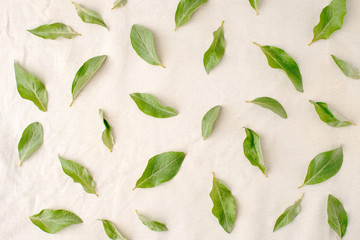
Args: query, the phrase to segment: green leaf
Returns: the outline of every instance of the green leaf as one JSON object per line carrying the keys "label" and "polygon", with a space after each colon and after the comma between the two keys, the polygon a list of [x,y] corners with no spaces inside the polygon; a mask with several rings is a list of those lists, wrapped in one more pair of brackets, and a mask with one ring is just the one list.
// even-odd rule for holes
{"label": "green leaf", "polygon": [[69,226],[74,224],[78,224],[84,222],[78,216],[71,212],[64,210],[58,210],[44,209],[39,213],[32,216],[30,216],[30,220],[38,227],[45,232],[53,234]]}
{"label": "green leaf", "polygon": [[287,119],[287,114],[285,110],[281,104],[276,100],[272,98],[268,97],[260,97],[250,101],[246,101],[249,103],[253,103],[262,107],[270,110],[281,117],[285,119]]}
{"label": "green leaf", "polygon": [[[344,120],[342,120],[343,118],[334,111],[329,108],[328,104],[327,104],[323,102],[315,102],[311,100],[309,100],[310,103],[314,105],[316,111],[321,120],[331,127],[345,127],[354,124],[348,121]],[[336,118],[335,116],[336,114]]]}
{"label": "green leaf", "polygon": [[259,4],[259,0],[249,0],[250,4],[254,10],[255,10],[257,15],[259,15],[258,12]]}
{"label": "green leaf", "polygon": [[316,184],[321,183],[334,176],[341,168],[343,161],[343,150],[341,146],[339,148],[329,151],[318,154],[310,163],[308,169],[306,177],[303,184],[299,188],[305,185],[312,185]]}
{"label": "green leaf", "polygon": [[125,6],[127,2],[127,0],[116,0],[113,5],[113,8],[111,9],[119,8]]}
{"label": "green leaf", "polygon": [[322,10],[320,17],[320,22],[315,26],[313,30],[314,36],[312,41],[309,45],[321,39],[328,39],[331,35],[333,33],[341,28],[343,24],[343,21],[347,11],[346,8],[346,0],[332,0],[330,4]]}
{"label": "green leaf", "polygon": [[172,179],[178,172],[185,157],[185,153],[181,152],[165,152],[151,158],[148,162],[148,164],[142,175],[138,180],[133,190],[137,188],[150,188],[155,187],[159,185]]}
{"label": "green leaf", "polygon": [[348,219],[347,214],[341,202],[336,198],[330,194],[329,193],[327,205],[328,223],[331,228],[336,232],[341,239],[343,238],[346,233],[348,223]]}
{"label": "green leaf", "polygon": [[74,101],[83,89],[102,65],[107,57],[106,55],[101,55],[103,56],[98,56],[90,59],[83,64],[76,74],[76,75],[73,81],[72,88],[72,101],[70,105],[70,107],[71,107]]}
{"label": "green leaf", "polygon": [[175,30],[179,27],[183,25],[188,22],[193,13],[202,5],[206,3],[207,3],[208,0],[180,0],[179,5],[178,3],[177,9],[175,15],[175,21],[176,27],[175,25]]}
{"label": "green leaf", "polygon": [[114,145],[114,140],[112,132],[112,128],[109,124],[108,122],[104,117],[103,111],[100,109],[99,108],[99,113],[105,126],[105,129],[102,134],[102,140],[105,146],[109,148],[109,149],[111,153]]}
{"label": "green leaf", "polygon": [[207,73],[208,73],[219,63],[223,56],[225,52],[225,42],[223,26],[224,20],[221,25],[213,34],[214,39],[209,49],[205,52],[203,60],[204,66]]}
{"label": "green leaf", "polygon": [[140,110],[144,113],[150,116],[157,118],[168,118],[173,117],[177,115],[177,113],[173,108],[166,106],[163,105],[156,100],[152,95],[145,93],[134,93],[130,94],[130,96],[134,101]]}
{"label": "green leaf", "polygon": [[107,28],[107,27],[101,16],[96,12],[92,10],[84,8],[84,7],[79,4],[72,2],[75,6],[78,16],[81,18],[84,23],[96,24],[104,27]]}
{"label": "green leaf", "polygon": [[80,183],[85,191],[88,193],[97,195],[98,196],[97,192],[96,194],[95,183],[92,177],[88,172],[86,168],[79,164],[73,161],[65,159],[59,156],[58,156],[62,166],[64,173],[71,177],[75,183]]}
{"label": "green leaf", "polygon": [[113,240],[127,240],[119,231],[116,227],[111,221],[103,219],[99,219],[102,221],[104,229],[108,237]]}
{"label": "green leaf", "polygon": [[285,209],[285,211],[280,215],[275,224],[273,231],[274,232],[283,227],[289,224],[297,217],[301,210],[301,202],[303,198],[304,194],[303,194],[301,198],[294,203],[294,204],[289,207]]}
{"label": "green leaf", "polygon": [[256,45],[260,47],[262,51],[265,55],[268,61],[269,66],[276,69],[280,69],[284,71],[292,82],[298,92],[303,92],[303,88],[302,77],[299,68],[297,64],[292,57],[288,55],[285,51],[279,48],[271,46],[262,46],[256,43],[253,43]]}
{"label": "green leaf", "polygon": [[47,96],[47,92],[45,87],[43,83],[34,76],[31,74],[25,71],[20,65],[15,62],[14,63],[15,74],[17,85],[17,89],[19,93],[22,98],[27,99],[33,102],[41,111],[46,112],[47,110],[47,105],[48,101]]}
{"label": "green leaf", "polygon": [[338,66],[345,75],[346,76],[353,79],[360,79],[360,73],[359,69],[348,63],[342,60],[337,58],[336,56],[332,55],[331,55],[333,59]]}
{"label": "green leaf", "polygon": [[222,106],[216,106],[212,108],[205,114],[205,115],[202,120],[202,136],[204,140],[209,137],[213,129],[213,126],[219,115],[219,114],[221,107]]}
{"label": "green leaf", "polygon": [[253,165],[258,167],[267,178],[267,169],[264,162],[262,152],[261,150],[260,139],[259,135],[254,132],[253,130],[246,128],[245,127],[245,131],[247,136],[244,141],[243,143],[243,147],[244,153],[246,157],[250,162]]}
{"label": "green leaf", "polygon": [[164,68],[165,68],[160,61],[157,55],[155,48],[154,42],[153,35],[151,31],[145,27],[137,24],[133,24],[130,35],[131,42],[132,46],[138,55],[143,59],[150,64],[155,65],[159,65]]}
{"label": "green leaf", "polygon": [[38,122],[34,122],[27,126],[23,133],[18,145],[18,150],[20,162],[20,168],[22,164],[26,159],[27,159],[40,147],[43,142],[43,130],[41,124]]}
{"label": "green leaf", "polygon": [[33,34],[44,39],[52,39],[54,40],[60,37],[71,39],[77,36],[81,36],[82,35],[76,32],[69,26],[62,23],[52,23],[54,24],[46,25],[42,25],[36,28],[29,30],[28,31]]}
{"label": "green leaf", "polygon": [[164,231],[168,231],[167,227],[162,223],[155,221],[149,219],[141,215],[136,211],[137,214],[142,223],[150,229],[150,230],[160,232]]}
{"label": "green leaf", "polygon": [[227,233],[231,232],[234,226],[236,218],[236,214],[237,210],[236,209],[235,200],[231,192],[225,185],[222,181],[216,178],[213,172],[213,185],[212,189],[210,193],[210,197],[214,205],[212,209],[212,212],[215,217],[218,218],[219,223]]}

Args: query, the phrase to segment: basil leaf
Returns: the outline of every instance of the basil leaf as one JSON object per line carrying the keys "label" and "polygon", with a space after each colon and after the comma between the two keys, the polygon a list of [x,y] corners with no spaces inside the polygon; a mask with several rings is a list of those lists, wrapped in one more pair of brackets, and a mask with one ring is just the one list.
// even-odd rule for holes
{"label": "basil leaf", "polygon": [[221,107],[222,106],[216,106],[212,108],[205,114],[205,115],[202,120],[202,136],[204,140],[209,137],[213,129],[213,126],[219,115],[219,114]]}
{"label": "basil leaf", "polygon": [[332,177],[340,170],[343,162],[343,150],[341,146],[339,148],[329,151],[318,154],[310,163],[308,169],[306,177],[303,184],[299,188],[303,187],[305,185],[312,185],[317,184],[323,182]]}
{"label": "basil leaf", "polygon": [[188,22],[192,14],[202,5],[206,3],[207,3],[208,0],[180,0],[179,5],[178,3],[177,9],[175,15],[175,21],[176,27],[175,25],[175,30],[179,27],[183,25],[187,22]]}
{"label": "basil leaf", "polygon": [[140,110],[144,113],[150,116],[157,118],[168,118],[173,117],[177,115],[177,113],[173,108],[166,106],[163,105],[156,100],[152,95],[145,93],[134,93],[130,94],[130,96],[134,101]]}
{"label": "basil leaf", "polygon": [[142,175],[138,180],[133,190],[137,188],[150,188],[155,187],[159,185],[172,179],[178,172],[185,157],[185,153],[181,152],[165,152],[151,158],[148,162],[148,164]]}
{"label": "basil leaf", "polygon": [[360,73],[359,69],[348,63],[342,60],[337,58],[336,56],[332,55],[331,55],[333,59],[338,66],[345,75],[346,76],[353,79],[360,79]]}
{"label": "basil leaf", "polygon": [[104,27],[107,28],[107,27],[101,16],[96,12],[92,10],[84,8],[84,7],[79,4],[72,2],[75,6],[78,16],[81,18],[84,23],[96,24]]}
{"label": "basil leaf", "polygon": [[139,218],[144,225],[147,226],[150,230],[160,232],[164,231],[168,231],[167,227],[162,223],[155,221],[149,219],[139,214],[138,213],[136,209],[136,212]]}
{"label": "basil leaf", "polygon": [[328,39],[331,35],[333,33],[341,28],[343,24],[343,21],[347,11],[346,8],[346,0],[332,0],[330,4],[322,10],[320,17],[320,22],[314,27],[313,31],[314,35],[313,39],[309,45],[321,39]]}
{"label": "basil leaf", "polygon": [[113,8],[111,9],[119,8],[125,6],[127,2],[127,0],[116,0],[113,5]]}
{"label": "basil leaf", "polygon": [[23,131],[22,136],[18,144],[18,150],[20,162],[20,166],[21,168],[23,162],[27,159],[40,147],[43,142],[43,130],[41,124],[38,122],[34,122],[27,126],[25,130]]}
{"label": "basil leaf", "polygon": [[34,76],[31,74],[25,71],[20,65],[15,62],[14,63],[15,74],[17,85],[17,89],[19,93],[22,98],[27,99],[33,102],[41,111],[46,112],[47,110],[47,105],[48,101],[47,96],[47,92],[45,87],[43,83]]}
{"label": "basil leaf", "polygon": [[289,224],[297,217],[301,210],[301,202],[303,198],[304,194],[303,194],[301,198],[294,203],[294,204],[289,207],[285,209],[285,211],[280,215],[275,224],[273,231],[274,232],[283,227]]}
{"label": "basil leaf", "polygon": [[113,240],[127,240],[119,231],[116,227],[111,221],[103,219],[99,219],[102,221],[104,229],[108,237]]}
{"label": "basil leaf", "polygon": [[214,39],[209,49],[205,52],[203,60],[204,66],[207,73],[208,73],[219,63],[223,56],[225,52],[225,42],[223,26],[224,20],[221,25],[213,34]]}
{"label": "basil leaf", "polygon": [[75,183],[80,183],[85,191],[88,193],[97,195],[98,196],[95,189],[95,182],[94,182],[92,177],[88,172],[86,168],[79,164],[73,161],[65,159],[59,156],[58,157],[61,163],[62,168],[65,174],[66,174],[72,178]]}
{"label": "basil leaf", "polygon": [[90,59],[83,64],[81,68],[77,72],[72,84],[72,101],[70,105],[70,107],[71,107],[74,101],[83,89],[102,65],[107,57],[106,55],[101,55],[103,56],[98,56]]}
{"label": "basil leaf", "polygon": [[236,209],[235,200],[231,192],[225,185],[222,181],[216,178],[213,172],[213,185],[212,189],[210,193],[210,197],[214,205],[213,204],[212,212],[215,217],[218,218],[219,223],[227,233],[231,232],[234,226],[236,218],[236,214],[237,210]]}
{"label": "basil leaf", "polygon": [[30,220],[38,227],[45,232],[53,234],[69,226],[74,224],[78,224],[84,222],[78,216],[71,212],[64,210],[58,210],[44,209],[39,213],[32,216],[30,216]]}
{"label": "basil leaf", "polygon": [[258,12],[259,4],[259,0],[249,0],[250,4],[254,10],[255,10],[257,15],[259,15]]}
{"label": "basil leaf", "polygon": [[327,205],[328,223],[331,228],[336,232],[341,239],[343,238],[346,233],[348,223],[348,219],[347,214],[341,202],[336,198],[330,194],[329,193]]}
{"label": "basil leaf", "polygon": [[270,110],[281,117],[285,119],[287,119],[287,114],[285,110],[281,104],[276,100],[272,98],[268,97],[260,97],[250,101],[246,101],[249,103],[253,103],[258,105],[262,107]]}
{"label": "basil leaf", "polygon": [[76,32],[69,26],[62,23],[52,23],[54,24],[46,25],[42,25],[36,28],[29,30],[28,31],[33,34],[44,39],[52,39],[54,40],[60,37],[71,39],[77,36],[81,36],[82,35]]}
{"label": "basil leaf", "polygon": [[137,24],[133,24],[130,35],[131,43],[133,48],[140,57],[150,64],[155,65],[159,65],[164,68],[165,68],[160,61],[157,55],[155,48],[154,42],[153,35],[151,31],[145,27]]}
{"label": "basil leaf", "polygon": [[245,131],[247,136],[244,141],[243,143],[243,147],[244,153],[246,157],[250,162],[253,166],[257,166],[267,178],[267,169],[264,162],[262,152],[261,150],[260,139],[259,135],[252,130],[245,127]]}
{"label": "basil leaf", "polygon": [[[331,127],[345,127],[354,124],[348,121],[344,120],[339,120],[339,118],[342,119],[342,117],[337,114],[334,110],[330,110],[329,105],[323,102],[315,102],[311,100],[309,100],[310,103],[314,105],[316,111],[321,120]],[[336,115],[337,115],[337,117],[333,116]]]}
{"label": "basil leaf", "polygon": [[276,69],[280,69],[284,71],[292,82],[298,92],[303,92],[303,88],[302,77],[299,68],[297,64],[292,57],[288,55],[285,51],[279,48],[271,46],[262,46],[256,43],[253,43],[256,45],[260,47],[262,51],[265,55],[268,61],[269,66]]}
{"label": "basil leaf", "polygon": [[112,133],[112,128],[109,124],[108,122],[104,117],[103,111],[100,109],[99,108],[99,113],[105,126],[105,129],[102,134],[102,140],[105,146],[109,148],[109,149],[111,153],[114,145],[114,139]]}

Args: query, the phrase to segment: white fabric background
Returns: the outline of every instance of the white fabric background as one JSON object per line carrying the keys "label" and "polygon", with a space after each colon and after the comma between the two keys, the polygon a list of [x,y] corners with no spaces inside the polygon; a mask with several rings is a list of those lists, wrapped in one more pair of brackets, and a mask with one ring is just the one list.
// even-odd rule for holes
{"label": "white fabric background", "polygon": [[[174,32],[174,16],[178,0],[129,0],[126,7],[111,11],[112,1],[96,1],[78,0],[81,4],[100,13],[109,27],[109,31],[102,27],[83,23],[78,16],[70,0],[0,0],[0,35],[1,46],[0,123],[0,239],[12,240],[108,239],[98,218],[110,219],[129,239],[166,240],[186,239],[307,240],[334,240],[338,238],[328,225],[326,211],[327,195],[331,193],[341,200],[349,216],[348,231],[344,239],[360,239],[360,176],[359,126],[334,129],[320,121],[308,99],[323,101],[330,104],[349,120],[360,123],[360,82],[344,77],[331,58],[331,53],[360,67],[359,1],[348,0],[348,11],[343,28],[332,35],[330,39],[307,46],[312,38],[312,29],[318,23],[320,13],[330,0],[282,0],[262,1],[258,18],[247,0],[211,0],[197,11],[188,23]],[[186,152],[187,156],[177,176],[171,181],[153,189],[132,189],[136,181],[141,176],[149,158],[159,153],[172,150]],[[297,189],[304,179],[309,162],[316,154],[333,149],[340,145],[344,147],[344,165],[336,176],[321,184]],[[209,194],[212,187],[212,171],[229,187],[236,199],[238,214],[233,232],[228,236],[211,212],[212,204]],[[22,99],[17,92],[13,66],[14,60],[45,83],[49,96],[48,113],[40,112],[32,102]],[[302,72],[305,94],[298,93],[284,73],[270,68],[263,53],[252,41],[284,48],[297,62]],[[70,210],[79,215],[85,223],[72,226],[53,235],[45,233],[32,224],[28,217],[46,208]],[[132,24],[142,24],[154,32],[158,55],[167,69],[150,65],[137,56],[130,43],[129,35]],[[133,92],[148,92],[179,112],[179,116],[169,119],[156,119],[141,113],[128,95]],[[71,85],[77,69],[89,58],[103,54],[109,55],[104,65],[82,92],[71,109]],[[58,154],[87,166],[95,180],[100,197],[88,194],[63,173],[58,158]],[[19,168],[17,145],[25,126],[38,120],[44,127],[44,144]],[[245,137],[244,126],[254,129],[261,137],[264,157],[269,170],[268,179],[244,157],[242,146]],[[212,42],[212,34],[220,25],[225,20],[226,53],[219,65],[207,76],[201,58]],[[43,40],[25,31],[40,25],[63,21],[83,35],[74,39]],[[300,214],[293,223],[275,233],[272,229],[276,219],[285,209],[301,196],[305,192]],[[287,110],[289,117],[286,121],[269,111],[244,102],[261,96],[269,96],[278,99]],[[201,137],[201,120],[206,111],[218,104],[224,106],[212,135],[204,142]],[[109,122],[113,126],[116,143],[112,154],[101,142],[101,134],[104,128],[98,114],[99,107],[103,109]],[[167,224],[168,232],[158,233],[148,230],[137,218],[134,210]]]}

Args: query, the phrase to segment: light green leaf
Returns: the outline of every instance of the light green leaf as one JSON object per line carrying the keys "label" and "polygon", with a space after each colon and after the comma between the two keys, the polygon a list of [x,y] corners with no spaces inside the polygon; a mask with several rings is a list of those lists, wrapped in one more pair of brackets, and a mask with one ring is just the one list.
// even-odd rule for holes
{"label": "light green leaf", "polygon": [[328,223],[331,228],[336,232],[341,239],[343,238],[346,233],[348,222],[348,217],[346,212],[341,202],[336,198],[330,194],[329,193],[327,205]]}
{"label": "light green leaf", "polygon": [[256,43],[253,43],[256,45],[260,47],[262,51],[265,55],[268,61],[269,66],[276,69],[280,69],[284,71],[292,82],[298,92],[303,92],[303,88],[302,77],[298,66],[294,59],[283,50],[279,48],[271,46],[262,46]]}
{"label": "light green leaf", "polygon": [[285,119],[287,119],[287,114],[285,110],[281,104],[276,100],[272,98],[268,97],[260,97],[250,101],[246,101],[249,103],[253,103],[258,105],[262,107],[270,110],[281,117]]}
{"label": "light green leaf", "polygon": [[20,168],[22,164],[26,159],[27,159],[40,147],[43,142],[43,130],[41,124],[38,122],[34,122],[27,126],[23,133],[18,145],[18,150],[20,162]]}
{"label": "light green leaf", "polygon": [[47,105],[48,101],[47,96],[47,92],[45,87],[43,83],[34,76],[31,74],[25,71],[20,65],[15,62],[14,63],[15,74],[17,85],[17,89],[19,93],[22,98],[27,99],[33,102],[41,111],[46,112],[47,110]]}
{"label": "light green leaf", "polygon": [[224,20],[221,25],[213,34],[214,39],[209,49],[205,52],[203,60],[204,66],[207,73],[208,73],[219,63],[223,56],[225,52],[225,42],[223,26]]}
{"label": "light green leaf", "polygon": [[150,229],[150,230],[160,232],[164,231],[168,231],[167,227],[162,223],[155,221],[149,219],[141,215],[136,211],[137,214],[142,223]]}
{"label": "light green leaf", "polygon": [[112,132],[112,128],[109,124],[108,122],[104,117],[103,111],[100,109],[99,108],[99,113],[105,126],[105,129],[102,134],[102,140],[105,146],[109,148],[109,149],[111,153],[114,145],[114,140]]}
{"label": "light green leaf", "polygon": [[346,0],[332,0],[330,4],[322,10],[320,17],[320,22],[315,26],[313,30],[314,36],[312,41],[309,45],[321,39],[328,39],[331,35],[333,33],[341,28],[343,24],[343,21],[347,11],[346,8]]}
{"label": "light green leaf", "polygon": [[76,75],[73,81],[72,88],[72,101],[70,105],[70,107],[71,107],[74,101],[83,89],[102,65],[107,57],[106,55],[101,55],[103,56],[98,56],[90,59],[83,64],[76,74]]}
{"label": "light green leaf", "polygon": [[202,5],[206,3],[207,3],[208,0],[180,0],[179,5],[178,3],[177,9],[175,15],[175,21],[176,27],[175,25],[175,30],[179,27],[183,25],[188,22],[193,13]]}
{"label": "light green leaf", "polygon": [[274,232],[283,227],[289,224],[297,217],[301,210],[301,202],[303,198],[304,194],[303,194],[301,198],[294,203],[294,204],[289,207],[285,209],[285,211],[280,215],[275,224],[273,231]]}
{"label": "light green leaf", "polygon": [[225,185],[222,181],[216,178],[213,172],[213,185],[212,189],[210,193],[210,197],[214,205],[212,211],[213,215],[218,219],[219,223],[227,233],[231,232],[234,226],[236,218],[236,211],[237,213],[236,207],[235,200],[231,192]]}
{"label": "light green leaf", "polygon": [[348,121],[344,120],[342,120],[343,118],[334,111],[329,108],[328,104],[327,104],[323,102],[315,102],[311,100],[309,100],[310,103],[314,105],[316,111],[321,120],[331,127],[345,127],[354,124]]}
{"label": "light green leaf", "polygon": [[339,148],[329,151],[318,154],[310,163],[308,169],[306,177],[303,184],[299,188],[305,185],[312,185],[316,184],[321,183],[332,177],[337,174],[337,173],[341,168],[343,161],[343,150],[341,146]]}
{"label": "light green leaf", "polygon": [[108,220],[100,219],[102,221],[104,229],[108,237],[113,240],[127,240],[119,231],[116,227],[115,224]]}
{"label": "light green leaf", "polygon": [[127,0],[116,0],[113,5],[113,8],[111,9],[119,8],[125,6],[127,2]]}
{"label": "light green leaf", "polygon": [[249,0],[250,4],[254,10],[255,10],[257,15],[258,15],[259,1],[260,0]]}
{"label": "light green leaf", "polygon": [[132,46],[138,55],[143,59],[150,64],[155,65],[159,65],[164,68],[165,68],[160,61],[157,55],[155,48],[154,42],[153,35],[151,31],[145,27],[137,24],[133,24],[130,35],[131,42]]}
{"label": "light green leaf", "polygon": [[150,116],[157,118],[168,118],[173,117],[177,115],[177,113],[173,108],[166,106],[163,105],[156,100],[152,95],[145,93],[134,93],[130,94],[130,96],[134,101],[140,110],[144,113]]}
{"label": "light green leaf", "polygon": [[92,10],[84,8],[84,7],[79,4],[73,2],[73,5],[74,3],[78,15],[82,20],[85,23],[96,24],[104,27],[107,28],[107,27],[101,16],[96,12]]}
{"label": "light green leaf", "polygon": [[254,132],[253,130],[246,128],[245,127],[245,131],[247,135],[243,143],[243,147],[244,153],[246,157],[250,162],[253,165],[258,167],[267,178],[267,169],[264,162],[262,152],[261,150],[260,139],[259,135]]}
{"label": "light green leaf", "polygon": [[85,191],[88,193],[97,195],[98,196],[97,192],[96,194],[95,183],[92,177],[88,172],[86,168],[79,164],[73,161],[65,159],[59,156],[58,157],[61,163],[64,173],[71,177],[75,183],[80,183]]}
{"label": "light green leaf", "polygon": [[137,188],[150,188],[155,187],[159,185],[172,179],[178,172],[185,157],[185,153],[181,152],[165,152],[151,158],[148,162],[148,164],[142,175],[138,180],[133,190]]}
{"label": "light green leaf", "polygon": [[69,226],[74,224],[78,224],[84,222],[78,216],[71,212],[64,210],[58,210],[44,209],[39,213],[32,216],[30,216],[30,220],[38,227],[45,232],[53,234]]}
{"label": "light green leaf", "polygon": [[202,136],[204,140],[209,137],[213,129],[213,126],[218,117],[220,112],[221,106],[216,106],[212,108],[205,114],[205,115],[202,120]]}
{"label": "light green leaf", "polygon": [[42,25],[36,28],[29,30],[28,31],[33,34],[44,39],[52,39],[54,40],[60,37],[71,39],[77,36],[81,36],[82,35],[76,32],[69,26],[62,23],[52,23],[54,24],[46,25]]}
{"label": "light green leaf", "polygon": [[333,55],[331,55],[333,59],[338,66],[345,75],[350,78],[355,79],[360,79],[360,73],[359,69],[348,63],[340,59]]}

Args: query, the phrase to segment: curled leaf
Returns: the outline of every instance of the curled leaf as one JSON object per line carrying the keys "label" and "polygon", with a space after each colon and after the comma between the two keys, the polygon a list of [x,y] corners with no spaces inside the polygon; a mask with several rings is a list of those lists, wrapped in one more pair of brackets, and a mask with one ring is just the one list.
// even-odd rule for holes
{"label": "curled leaf", "polygon": [[115,224],[108,220],[103,219],[99,219],[102,221],[104,229],[108,237],[113,240],[127,240],[119,231],[116,227]]}
{"label": "curled leaf", "polygon": [[252,165],[258,167],[267,178],[267,169],[264,162],[262,152],[261,150],[260,139],[259,135],[252,130],[248,128],[244,128],[247,136],[244,141],[243,143],[243,147],[244,153],[246,157],[250,162]]}
{"label": "curled leaf", "polygon": [[346,76],[353,79],[360,79],[360,73],[359,69],[348,63],[340,59],[333,55],[331,55],[333,59],[337,65],[345,75]]}
{"label": "curled leaf", "polygon": [[168,118],[173,117],[177,115],[177,113],[173,108],[166,106],[162,105],[158,100],[151,95],[146,93],[134,93],[130,94],[130,96],[134,101],[140,110],[144,113],[150,116],[157,118]]}
{"label": "curled leaf", "polygon": [[209,137],[213,129],[213,126],[218,117],[220,112],[221,106],[216,106],[212,108],[205,114],[205,115],[202,120],[202,136],[204,140]]}
{"label": "curled leaf", "polygon": [[223,56],[225,52],[225,43],[224,32],[223,27],[224,21],[223,21],[220,27],[214,32],[213,33],[213,41],[209,49],[205,52],[203,60],[204,66],[207,73],[208,73],[219,63]]}
{"label": "curled leaf", "polygon": [[116,0],[113,5],[113,8],[111,9],[119,8],[125,6],[127,2],[127,0]]}
{"label": "curled leaf", "polygon": [[27,126],[23,133],[18,145],[18,150],[20,162],[20,166],[21,166],[23,162],[27,159],[40,147],[43,142],[43,130],[41,124],[38,122],[34,122]]}
{"label": "curled leaf", "polygon": [[202,5],[206,3],[207,3],[208,0],[180,0],[179,5],[178,3],[177,9],[175,15],[175,21],[176,27],[175,25],[175,30],[179,27],[183,25],[187,22],[188,22],[192,14]]}
{"label": "curled leaf", "polygon": [[262,107],[270,110],[281,117],[285,119],[287,118],[287,114],[285,110],[281,104],[276,100],[272,98],[268,97],[260,97],[250,101],[246,101],[249,103],[253,103]]}
{"label": "curled leaf", "polygon": [[162,223],[152,220],[149,219],[141,215],[136,211],[137,214],[141,222],[151,230],[154,231],[160,232],[164,231],[168,231],[167,227]]}
{"label": "curled leaf", "polygon": [[329,193],[327,205],[328,223],[331,228],[336,232],[341,239],[343,238],[346,233],[348,222],[348,217],[346,212],[341,202],[336,198],[330,194]]}
{"label": "curled leaf", "polygon": [[109,148],[109,149],[111,153],[114,145],[114,140],[112,132],[112,128],[109,124],[108,122],[104,117],[103,111],[100,109],[99,108],[99,113],[105,126],[105,129],[102,134],[102,140],[105,146]]}
{"label": "curled leaf", "polygon": [[62,23],[52,23],[54,24],[46,25],[42,25],[36,28],[29,30],[28,31],[33,34],[44,39],[52,39],[54,40],[60,37],[71,39],[77,36],[78,36],[82,35],[76,32],[69,26]]}
{"label": "curled leaf", "polygon": [[258,15],[259,1],[260,0],[249,0],[249,2],[252,7],[256,12],[257,16]]}
{"label": "curled leaf", "polygon": [[101,16],[96,12],[92,10],[85,8],[79,4],[73,2],[73,3],[75,6],[78,16],[81,18],[84,23],[96,24],[104,27],[107,28],[107,27]]}

